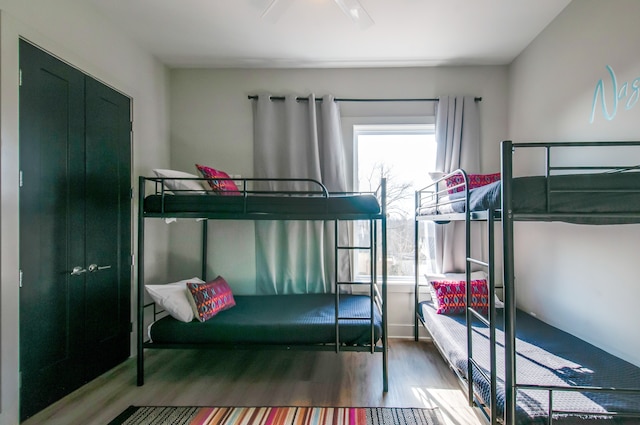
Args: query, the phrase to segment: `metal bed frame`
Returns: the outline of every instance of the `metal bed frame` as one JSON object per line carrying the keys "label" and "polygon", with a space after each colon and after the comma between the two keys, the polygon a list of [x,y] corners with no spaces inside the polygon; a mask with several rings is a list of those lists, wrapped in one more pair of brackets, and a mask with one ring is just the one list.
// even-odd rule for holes
{"label": "metal bed frame", "polygon": [[[236,196],[242,196],[245,200],[242,212],[164,212],[164,198],[174,196],[165,189],[164,180],[198,180],[205,181],[209,179],[171,178],[160,178],[139,176],[139,182],[137,312],[137,386],[144,386],[144,348],[209,348],[213,349],[230,348],[250,348],[340,352],[347,351],[382,353],[383,391],[388,392],[388,369],[387,264],[383,260],[378,274],[377,253],[380,248],[382,259],[387,257],[386,225],[386,179],[382,179],[380,186],[376,192],[380,205],[380,211],[376,213],[338,213],[327,210],[310,213],[302,213],[293,211],[273,213],[262,213],[246,211],[246,199],[253,195],[310,196],[329,198],[334,194],[329,192],[321,182],[311,179],[277,179],[255,178],[225,179],[240,183],[241,190]],[[155,343],[146,340],[144,335],[145,309],[152,307],[154,322],[163,312],[157,310],[155,303],[145,303],[144,276],[144,251],[145,220],[149,218],[189,218],[202,220],[201,276],[206,282],[207,270],[208,220],[297,220],[334,221],[335,253],[335,317],[336,343],[283,345],[269,344],[241,344],[235,343],[223,344],[217,343],[213,344]],[[361,281],[339,281],[338,270],[338,253],[342,250],[365,250],[369,251],[370,267],[370,280],[365,282]],[[370,317],[349,317],[340,315],[340,292],[338,288],[343,285],[367,286],[370,299]],[[365,246],[343,246],[339,244],[338,230],[340,221],[368,221],[370,234],[369,244]],[[340,342],[340,325],[345,322],[364,319],[371,322],[371,342],[367,345],[346,345]],[[305,182],[312,186],[312,190],[286,191],[249,190],[250,185],[265,182]],[[153,184],[153,194],[160,195],[163,201],[160,212],[145,212],[146,188]],[[374,334],[374,307],[378,310],[382,318],[382,332],[379,343],[376,342]],[[360,193],[341,193],[338,195],[364,194]],[[378,241],[378,225],[381,235]]]}
{"label": "metal bed frame", "polygon": [[[489,308],[487,318],[471,307],[466,308],[467,338],[467,379],[462,376],[450,362],[450,366],[466,388],[469,404],[479,408],[486,420],[492,425],[500,423],[511,425],[516,423],[516,398],[518,390],[543,390],[548,392],[549,407],[547,415],[549,425],[553,424],[555,414],[578,414],[586,416],[603,416],[640,419],[640,410],[629,413],[615,412],[603,413],[557,410],[553,407],[554,393],[569,392],[602,392],[640,395],[640,389],[582,386],[523,385],[516,381],[516,309],[513,222],[518,221],[562,221],[574,218],[622,218],[640,224],[640,211],[629,213],[555,213],[550,210],[550,198],[556,191],[550,187],[548,177],[559,172],[589,172],[619,169],[621,166],[591,166],[557,167],[551,165],[552,152],[554,148],[607,147],[615,146],[626,147],[640,147],[640,141],[524,143],[516,143],[504,140],[501,144],[501,208],[470,212],[468,178],[464,170],[456,170],[438,179],[428,186],[416,192],[415,199],[416,214],[415,221],[415,339],[418,340],[418,324],[423,320],[419,313],[419,289],[428,284],[420,283],[419,268],[419,222],[430,221],[441,224],[457,221],[465,221],[466,295],[466,305],[471,306],[471,266],[475,265],[487,269],[489,293]],[[545,166],[547,209],[545,213],[520,213],[513,210],[513,156],[515,149],[541,148],[545,150]],[[497,363],[495,286],[495,222],[502,223],[505,356],[505,406],[503,419],[497,417]],[[472,327],[474,318],[489,328],[490,360],[490,370],[488,376],[473,358]],[[471,223],[476,221],[487,222],[487,261],[471,258]],[[474,371],[481,374],[490,384],[490,399],[484,402],[474,391],[472,378]],[[437,214],[437,206],[458,202],[465,204],[464,213]],[[445,180],[455,175],[462,176],[463,183],[449,188],[443,188]],[[454,201],[445,198],[451,188],[464,191],[464,196]],[[434,214],[420,215],[418,211],[425,206],[434,208]],[[433,341],[445,360],[449,362],[439,344]],[[623,192],[640,194],[639,190],[619,190]],[[586,192],[578,189],[574,191],[565,189],[561,192]],[[627,169],[638,169],[637,164],[633,164]]]}

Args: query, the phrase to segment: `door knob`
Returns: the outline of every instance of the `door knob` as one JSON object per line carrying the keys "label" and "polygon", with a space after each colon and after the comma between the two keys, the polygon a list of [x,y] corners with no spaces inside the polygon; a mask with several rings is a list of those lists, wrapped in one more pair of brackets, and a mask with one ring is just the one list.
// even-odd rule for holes
{"label": "door knob", "polygon": [[88,267],[88,271],[91,272],[95,272],[111,268],[111,265],[99,266],[96,264],[92,264]]}
{"label": "door knob", "polygon": [[87,272],[87,270],[80,266],[75,266],[72,270],[70,274],[70,275],[75,276],[80,275]]}

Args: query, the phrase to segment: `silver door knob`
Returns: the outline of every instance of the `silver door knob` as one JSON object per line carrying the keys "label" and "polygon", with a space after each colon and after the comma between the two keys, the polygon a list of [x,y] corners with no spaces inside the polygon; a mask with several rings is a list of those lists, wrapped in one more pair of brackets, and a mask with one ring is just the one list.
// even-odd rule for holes
{"label": "silver door knob", "polygon": [[111,268],[111,265],[108,265],[100,266],[96,264],[92,264],[88,267],[88,271],[91,272],[95,272]]}
{"label": "silver door knob", "polygon": [[81,266],[75,266],[72,270],[70,274],[70,275],[75,276],[80,275],[87,272],[88,271]]}

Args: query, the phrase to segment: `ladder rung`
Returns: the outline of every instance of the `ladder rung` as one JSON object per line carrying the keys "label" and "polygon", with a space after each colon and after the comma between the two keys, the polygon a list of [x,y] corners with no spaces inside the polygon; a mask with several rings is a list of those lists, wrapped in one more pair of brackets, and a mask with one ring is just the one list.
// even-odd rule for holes
{"label": "ladder rung", "polygon": [[371,317],[338,317],[338,320],[365,320],[370,321],[374,319]]}
{"label": "ladder rung", "polygon": [[471,313],[486,326],[488,327],[490,326],[490,322],[482,315],[476,310],[472,307],[468,308]]}
{"label": "ladder rung", "polygon": [[338,285],[370,285],[374,284],[374,282],[370,282],[354,281],[340,281],[335,283]]}
{"label": "ladder rung", "polygon": [[368,250],[373,249],[369,246],[337,246],[336,249],[355,250]]}

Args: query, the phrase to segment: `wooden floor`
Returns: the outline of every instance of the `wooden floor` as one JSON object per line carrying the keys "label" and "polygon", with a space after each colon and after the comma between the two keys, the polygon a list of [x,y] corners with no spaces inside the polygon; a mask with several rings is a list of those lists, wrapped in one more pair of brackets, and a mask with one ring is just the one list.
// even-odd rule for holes
{"label": "wooden floor", "polygon": [[136,387],[136,359],[131,359],[24,422],[23,425],[45,424],[50,425],[105,425],[130,405],[217,406],[334,406],[367,407],[439,407],[448,425],[484,425],[477,412],[469,407],[458,382],[431,343],[405,340],[391,340],[389,351],[389,391],[385,395],[382,390],[381,354],[284,351],[215,350],[146,350],[146,381],[144,386]]}

